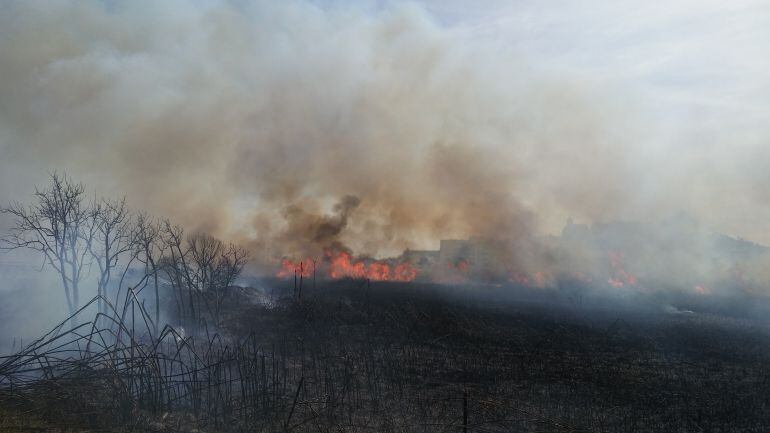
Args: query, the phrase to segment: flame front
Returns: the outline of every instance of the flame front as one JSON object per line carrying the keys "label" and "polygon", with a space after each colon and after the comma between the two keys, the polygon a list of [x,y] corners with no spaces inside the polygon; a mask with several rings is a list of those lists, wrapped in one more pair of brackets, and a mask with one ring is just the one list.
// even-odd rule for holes
{"label": "flame front", "polygon": [[[511,265],[507,265],[504,273],[495,273],[467,259],[461,259],[417,265],[408,257],[378,260],[364,257],[356,257],[347,250],[339,249],[327,249],[319,259],[306,258],[298,261],[283,259],[275,275],[279,278],[301,277],[306,278],[317,276],[321,278],[338,279],[367,279],[373,281],[385,281],[408,282],[415,280],[420,275],[423,280],[449,284],[462,284],[474,281],[491,281],[495,278],[501,278],[515,285],[542,289],[554,286],[561,277],[589,284],[604,280],[610,287],[623,288],[645,289],[637,277],[627,270],[625,264],[625,254],[620,251],[608,251],[609,262],[604,275],[590,275],[577,270],[564,276],[547,269],[528,272],[516,269]],[[712,290],[699,286],[694,289],[698,294],[710,294]]]}
{"label": "flame front", "polygon": [[281,278],[288,278],[294,275],[298,277],[301,276],[306,278],[312,276],[314,271],[314,264],[312,260],[308,260],[297,262],[287,259],[283,259],[280,268],[276,273],[276,277]]}
{"label": "flame front", "polygon": [[408,262],[402,262],[393,266],[386,260],[357,260],[353,258],[351,254],[345,251],[338,252],[328,251],[326,253],[329,269],[328,274],[330,278],[337,279],[343,278],[364,279],[368,279],[374,281],[400,281],[404,282],[414,280],[417,275],[417,269]]}
{"label": "flame front", "polygon": [[298,276],[309,277],[313,276],[315,272],[332,279],[341,279],[345,278],[358,279],[368,279],[374,281],[393,281],[406,282],[414,280],[418,273],[417,268],[407,261],[398,263],[390,260],[356,259],[348,252],[327,250],[324,254],[324,259],[321,263],[308,259],[301,261],[295,261],[288,259],[282,260],[280,269],[276,273],[277,278],[288,278],[294,275]]}

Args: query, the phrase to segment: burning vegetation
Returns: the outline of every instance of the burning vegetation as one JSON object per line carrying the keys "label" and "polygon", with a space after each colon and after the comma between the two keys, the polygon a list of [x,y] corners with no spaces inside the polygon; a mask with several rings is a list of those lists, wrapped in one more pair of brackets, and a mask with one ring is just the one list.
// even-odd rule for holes
{"label": "burning vegetation", "polygon": [[560,236],[535,238],[522,245],[483,238],[473,238],[466,240],[441,240],[438,250],[405,250],[400,256],[388,259],[355,257],[350,250],[339,245],[325,249],[319,259],[308,258],[297,261],[284,258],[274,275],[280,279],[293,278],[348,279],[378,281],[415,281],[455,284],[477,283],[512,284],[530,288],[557,289],[563,285],[578,284],[630,292],[689,291],[702,295],[712,295],[714,286],[729,290],[739,287],[742,292],[753,292],[770,282],[757,267],[768,261],[768,249],[753,243],[700,229],[693,230],[697,223],[685,216],[679,216],[654,224],[623,223],[589,226],[568,222]]}
{"label": "burning vegetation", "polygon": [[312,259],[297,262],[287,259],[282,260],[281,267],[276,273],[276,277],[281,278],[300,277],[305,278],[316,277],[317,272],[321,273],[321,278],[338,279],[353,279],[377,281],[387,281],[408,282],[414,280],[418,274],[417,268],[409,262],[396,259],[380,260],[365,258],[354,259],[351,253],[347,251],[338,251],[326,250],[323,255],[323,259],[319,261]]}
{"label": "burning vegetation", "polygon": [[[731,340],[734,336],[765,345],[765,336],[746,330],[770,306],[755,266],[768,254],[763,246],[699,230],[682,231],[693,223],[678,218],[655,225],[617,224],[587,226],[569,222],[560,237],[532,238],[524,245],[485,238],[442,240],[437,250],[408,250],[390,260],[358,257],[336,240],[360,200],[348,197],[335,207],[336,216],[305,226],[325,248],[319,258],[283,259],[274,277],[242,277],[249,256],[243,249],[203,233],[187,234],[173,223],[131,211],[122,200],[86,199],[86,189],[66,176],[52,174],[48,188],[38,188],[31,205],[12,204],[2,210],[17,221],[3,241],[5,249],[32,249],[59,275],[72,315],[46,334],[0,358],[0,429],[127,431],[355,431],[532,431],[688,431],[696,427],[750,432],[768,420],[744,414],[768,404],[765,398],[740,383],[759,381],[770,353],[750,351]],[[657,267],[650,254],[665,264],[677,264],[685,290],[653,290],[670,267]],[[748,304],[725,304],[724,290],[743,292]],[[693,257],[711,256],[710,273],[696,272]],[[80,291],[90,283],[96,284],[96,298],[80,305]],[[91,266],[99,269],[95,282],[83,271]],[[670,256],[672,238],[682,246]],[[675,339],[686,332],[695,342]],[[709,372],[716,368],[723,373],[715,379]]]}
{"label": "burning vegetation", "polygon": [[[626,74],[642,77],[640,107],[683,100],[679,74],[646,75],[649,70],[677,63],[668,46],[664,57],[648,57],[639,29],[585,8],[602,22],[561,22],[559,16],[579,2],[558,2],[536,27],[542,2],[509,2],[524,12],[465,25],[455,12],[437,19],[431,6],[330,1],[55,2],[45,6],[12,0],[0,8],[0,222],[0,261],[0,431],[207,433],[248,432],[383,433],[624,432],[762,432],[770,426],[767,366],[770,362],[770,248],[731,235],[765,236],[767,151],[762,130],[741,129],[764,116],[763,101],[740,99],[747,93],[765,96],[766,78],[725,90],[721,69],[697,72],[738,115],[723,124],[704,94],[655,125],[656,116],[634,116],[638,105],[616,92]],[[686,50],[686,63],[732,36],[745,48],[750,30],[719,28],[706,50]],[[53,166],[92,182],[93,191],[59,170],[33,192],[28,204],[13,199]],[[616,43],[593,43],[628,26],[634,46],[618,57]],[[617,11],[652,22],[655,11],[623,4]],[[682,112],[696,120],[693,128],[669,134]],[[610,58],[624,70],[594,73],[599,58]],[[590,30],[590,37],[552,40],[577,28]],[[496,36],[505,25],[519,26],[511,39]],[[32,322],[47,331],[18,336]],[[764,64],[725,62],[764,72]],[[731,18],[754,9],[741,4],[729,13]],[[578,74],[558,70],[578,59]],[[667,93],[647,97],[646,90],[662,85]],[[715,131],[740,126],[738,138]],[[766,59],[764,44],[747,58]],[[745,207],[757,215],[737,218]],[[531,31],[538,43],[523,44]]]}

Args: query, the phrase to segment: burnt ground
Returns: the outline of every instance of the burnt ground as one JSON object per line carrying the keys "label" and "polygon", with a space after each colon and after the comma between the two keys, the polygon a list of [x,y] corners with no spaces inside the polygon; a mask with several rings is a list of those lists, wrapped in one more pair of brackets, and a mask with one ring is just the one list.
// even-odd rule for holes
{"label": "burnt ground", "polygon": [[[239,351],[231,365],[224,355],[207,365],[207,378],[215,374],[226,384],[200,388],[199,406],[157,407],[140,402],[126,410],[107,407],[82,409],[98,422],[84,423],[67,398],[56,403],[68,408],[68,414],[33,412],[34,407],[21,404],[0,406],[0,431],[64,431],[285,431],[350,432],[413,431],[426,432],[583,431],[590,432],[767,432],[770,419],[770,334],[760,318],[716,313],[712,307],[693,312],[648,298],[578,302],[572,294],[490,286],[444,287],[426,284],[367,283],[358,281],[338,281],[305,288],[300,301],[283,298],[276,291],[271,306],[246,302],[247,295],[235,300],[229,308],[223,339]],[[105,414],[129,410],[128,417],[98,415],[101,409]],[[281,287],[291,283],[267,281],[264,286]]]}

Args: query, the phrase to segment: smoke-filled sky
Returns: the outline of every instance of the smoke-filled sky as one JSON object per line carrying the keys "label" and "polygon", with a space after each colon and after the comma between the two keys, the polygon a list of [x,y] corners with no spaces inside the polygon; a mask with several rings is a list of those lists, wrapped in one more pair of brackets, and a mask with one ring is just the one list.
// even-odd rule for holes
{"label": "smoke-filled sky", "polygon": [[125,194],[134,207],[249,245],[257,257],[294,255],[340,241],[357,252],[382,256],[400,253],[403,248],[436,248],[439,239],[486,235],[514,239],[534,233],[557,233],[570,215],[580,222],[659,219],[685,211],[720,231],[770,244],[770,26],[770,3],[763,1],[555,1],[417,2],[299,1],[261,2],[11,1],[0,4],[0,202],[26,200],[51,170],[64,171],[105,195]]}

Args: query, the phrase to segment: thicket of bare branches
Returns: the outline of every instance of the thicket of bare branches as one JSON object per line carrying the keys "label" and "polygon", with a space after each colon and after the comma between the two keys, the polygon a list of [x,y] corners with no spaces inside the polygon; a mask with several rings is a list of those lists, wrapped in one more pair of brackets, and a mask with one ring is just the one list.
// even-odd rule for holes
{"label": "thicket of bare branches", "polygon": [[248,259],[246,251],[236,245],[228,244],[205,233],[198,233],[185,237],[183,229],[167,220],[161,220],[130,210],[124,198],[95,198],[87,202],[84,184],[74,182],[69,176],[52,173],[46,188],[36,189],[31,205],[14,202],[0,210],[11,217],[14,226],[0,240],[0,247],[6,250],[29,249],[40,253],[46,264],[60,276],[70,315],[80,308],[80,289],[87,278],[95,276],[98,310],[104,314],[110,301],[117,306],[124,292],[138,296],[149,287],[153,288],[154,324],[159,326],[161,313],[161,287],[172,288],[178,318],[193,327],[207,321],[220,323],[221,306]]}
{"label": "thicket of bare branches", "polygon": [[[94,233],[92,241],[88,243],[91,258],[98,268],[97,294],[100,298],[108,296],[108,292],[113,270],[120,264],[120,258],[134,249],[135,235],[135,230],[133,218],[126,205],[125,198],[117,200],[102,199],[94,202],[90,209],[90,229]],[[106,307],[100,300],[99,307],[99,311],[104,312]]]}
{"label": "thicket of bare branches", "polygon": [[89,254],[94,236],[94,226],[91,222],[93,214],[84,200],[85,188],[81,183],[75,183],[67,176],[54,173],[50,177],[50,184],[44,189],[35,188],[34,201],[30,205],[14,202],[0,209],[2,213],[10,215],[13,220],[13,225],[8,234],[2,238],[1,248],[8,250],[26,248],[39,252],[47,265],[54,269],[60,276],[69,311],[73,313],[78,309],[80,284],[83,274],[90,262]]}
{"label": "thicket of bare branches", "polygon": [[193,323],[196,318],[208,317],[216,324],[220,323],[223,303],[230,293],[230,289],[248,260],[248,253],[243,249],[233,244],[226,244],[220,240],[204,233],[195,233],[185,238],[183,230],[167,221],[164,225],[163,232],[169,252],[162,262],[162,268],[174,291],[178,315],[186,319],[189,326],[197,326],[201,323]]}
{"label": "thicket of bare branches", "polygon": [[132,259],[140,263],[143,268],[143,272],[144,278],[139,287],[140,290],[151,281],[153,285],[155,309],[155,322],[157,325],[160,321],[160,308],[159,279],[160,269],[158,263],[162,258],[167,250],[162,233],[163,226],[161,222],[140,212],[135,219],[133,238],[133,247],[134,247]]}

